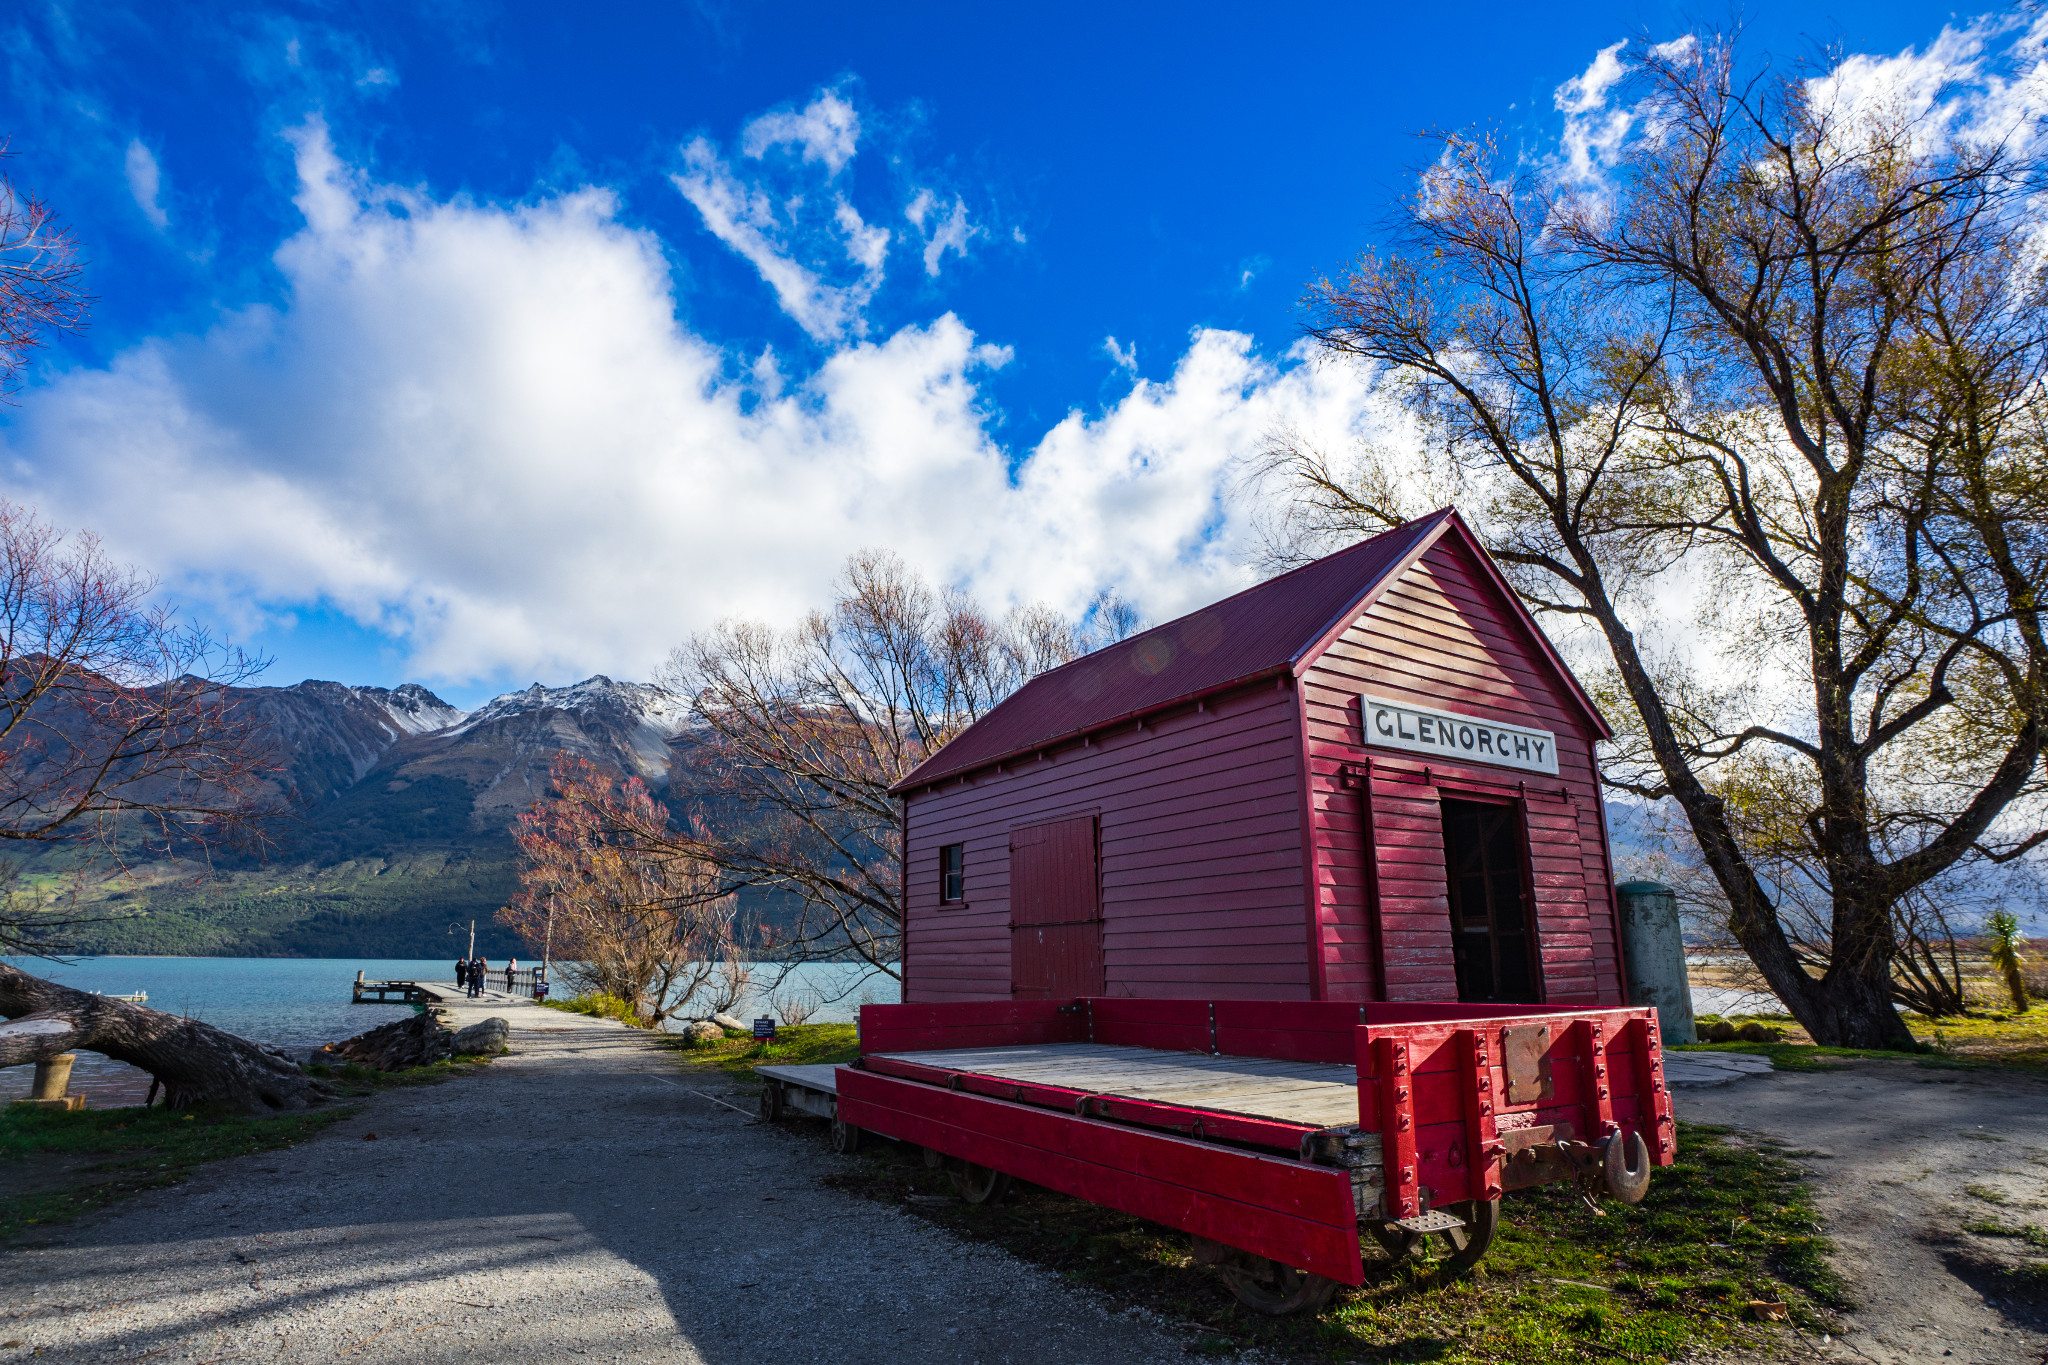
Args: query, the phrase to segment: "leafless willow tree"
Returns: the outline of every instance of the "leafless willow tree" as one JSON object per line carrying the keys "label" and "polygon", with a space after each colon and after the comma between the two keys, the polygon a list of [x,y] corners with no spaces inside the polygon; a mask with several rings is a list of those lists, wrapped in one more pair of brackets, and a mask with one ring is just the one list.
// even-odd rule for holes
{"label": "leafless willow tree", "polygon": [[689,805],[707,832],[695,852],[721,871],[721,889],[763,888],[795,910],[773,948],[781,962],[850,954],[893,975],[896,970],[901,920],[899,811],[888,787],[1035,674],[1134,632],[1137,616],[1121,599],[1104,595],[1078,624],[1043,604],[1021,608],[998,620],[963,593],[936,591],[892,553],[868,550],[848,558],[832,606],[785,630],[754,622],[725,622],[675,650],[663,674],[663,685],[691,698],[703,739],[673,778],[672,799]]}
{"label": "leafless willow tree", "polygon": [[[1331,353],[1374,365],[1420,432],[1420,455],[1365,451],[1353,464],[1279,441],[1267,469],[1291,483],[1309,529],[1376,529],[1410,514],[1417,482],[1457,495],[1535,608],[1584,627],[1612,660],[1602,699],[1623,734],[1605,769],[1613,786],[1677,804],[1725,906],[1729,928],[1792,1014],[1822,1043],[1899,1047],[1910,1039],[1892,1005],[1898,907],[1960,866],[2019,859],[2048,837],[2042,806],[2048,653],[2038,593],[2048,577],[2048,309],[2043,308],[2041,169],[2024,136],[1978,138],[1942,109],[1860,97],[1852,86],[1743,68],[1731,39],[1656,47],[1635,72],[1637,138],[1602,185],[1571,189],[1497,156],[1486,138],[1450,137],[1387,245],[1311,291],[1312,334]],[[1788,919],[1794,896],[1771,863],[1796,863],[1825,908],[1803,945]],[[1699,587],[1701,619],[1661,631],[1654,595],[1681,576]]]}

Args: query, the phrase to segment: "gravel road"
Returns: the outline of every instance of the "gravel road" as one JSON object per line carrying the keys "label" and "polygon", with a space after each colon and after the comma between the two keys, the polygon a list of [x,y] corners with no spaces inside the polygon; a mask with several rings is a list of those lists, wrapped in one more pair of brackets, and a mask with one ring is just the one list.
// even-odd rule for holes
{"label": "gravel road", "polygon": [[1891,1062],[1867,1062],[1826,1073],[1775,1073],[1708,1090],[1673,1090],[1680,1117],[1762,1133],[1790,1145],[1813,1181],[1828,1233],[1841,1249],[1835,1263],[1860,1305],[1833,1358],[1862,1359],[1885,1365],[2039,1365],[2048,1360],[2048,1280],[2017,1291],[2005,1268],[2041,1257],[2017,1239],[1968,1233],[1968,1223],[2048,1227],[2048,1083],[2012,1073],[1949,1071]]}
{"label": "gravel road", "polygon": [[513,1051],[478,1076],[379,1096],[326,1133],[297,1147],[207,1167],[188,1184],[140,1198],[0,1257],[0,1363],[29,1356],[62,1361],[512,1362],[569,1360],[784,1365],[788,1362],[1089,1362],[1183,1360],[1182,1341],[998,1250],[959,1243],[911,1217],[819,1187],[838,1161],[819,1143],[755,1124],[692,1091],[725,1092],[722,1083],[684,1074],[634,1030],[530,1006],[499,1011],[514,1022]]}

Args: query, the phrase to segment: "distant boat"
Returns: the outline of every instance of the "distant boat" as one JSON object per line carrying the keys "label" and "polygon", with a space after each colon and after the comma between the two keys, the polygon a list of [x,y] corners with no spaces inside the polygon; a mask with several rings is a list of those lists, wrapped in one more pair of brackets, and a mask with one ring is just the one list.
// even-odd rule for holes
{"label": "distant boat", "polygon": [[[121,994],[105,995],[104,998],[133,1003],[146,1003],[148,999],[147,992],[137,992],[129,994]],[[103,995],[103,993],[95,991],[94,995]]]}

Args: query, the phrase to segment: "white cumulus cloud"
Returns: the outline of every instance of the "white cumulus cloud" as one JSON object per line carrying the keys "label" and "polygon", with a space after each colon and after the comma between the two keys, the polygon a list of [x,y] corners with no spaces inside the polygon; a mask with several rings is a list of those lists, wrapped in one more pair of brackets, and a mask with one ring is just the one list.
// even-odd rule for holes
{"label": "white cumulus cloud", "polygon": [[[768,349],[735,356],[682,326],[662,241],[619,220],[615,196],[597,187],[505,206],[390,187],[340,160],[317,124],[295,135],[301,227],[275,251],[281,299],[232,314],[204,334],[151,339],[98,368],[73,369],[27,395],[0,436],[0,494],[35,505],[56,523],[97,529],[116,553],[149,566],[179,595],[245,632],[322,603],[389,637],[411,675],[452,683],[518,677],[645,676],[673,642],[727,614],[787,621],[820,602],[843,556],[861,546],[891,546],[937,580],[966,586],[998,605],[1041,598],[1072,612],[1112,585],[1158,620],[1245,585],[1243,527],[1230,499],[1238,460],[1278,427],[1342,445],[1371,410],[1364,377],[1352,369],[1262,358],[1243,334],[1199,330],[1163,381],[1137,381],[1113,404],[1008,445],[993,433],[987,380],[1011,358],[950,313],[867,340],[817,280],[788,275],[776,293],[841,338],[799,369]],[[696,163],[701,209],[734,249],[774,221],[708,152]],[[857,263],[880,258],[868,225],[845,222],[840,234]]]}

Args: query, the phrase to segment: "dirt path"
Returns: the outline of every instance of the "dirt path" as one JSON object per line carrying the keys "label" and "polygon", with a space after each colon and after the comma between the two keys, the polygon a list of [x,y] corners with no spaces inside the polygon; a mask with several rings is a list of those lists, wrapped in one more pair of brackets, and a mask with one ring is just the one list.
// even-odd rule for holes
{"label": "dirt path", "polygon": [[1965,1225],[1985,1222],[2048,1227],[2048,1083],[2012,1073],[1946,1071],[1900,1063],[1856,1063],[1831,1073],[1777,1073],[1710,1090],[1674,1090],[1679,1116],[1762,1133],[1792,1146],[1814,1181],[1828,1231],[1841,1249],[1837,1264],[1860,1304],[1837,1357],[1882,1362],[1981,1362],[1985,1365],[2041,1365],[2048,1357],[2048,1275],[2018,1290],[2005,1268],[2042,1255],[2016,1239],[1972,1234]]}
{"label": "dirt path", "polygon": [[515,1052],[476,1077],[379,1096],[354,1117],[298,1147],[209,1166],[189,1184],[141,1198],[0,1257],[0,1364],[29,1355],[56,1361],[505,1362],[608,1361],[783,1365],[791,1360],[1053,1362],[1182,1360],[1181,1340],[1136,1317],[1122,1316],[999,1250],[961,1244],[909,1217],[819,1187],[838,1161],[817,1143],[761,1126],[692,1092],[725,1087],[684,1075],[640,1035],[611,1024],[530,1008],[513,1011]]}

